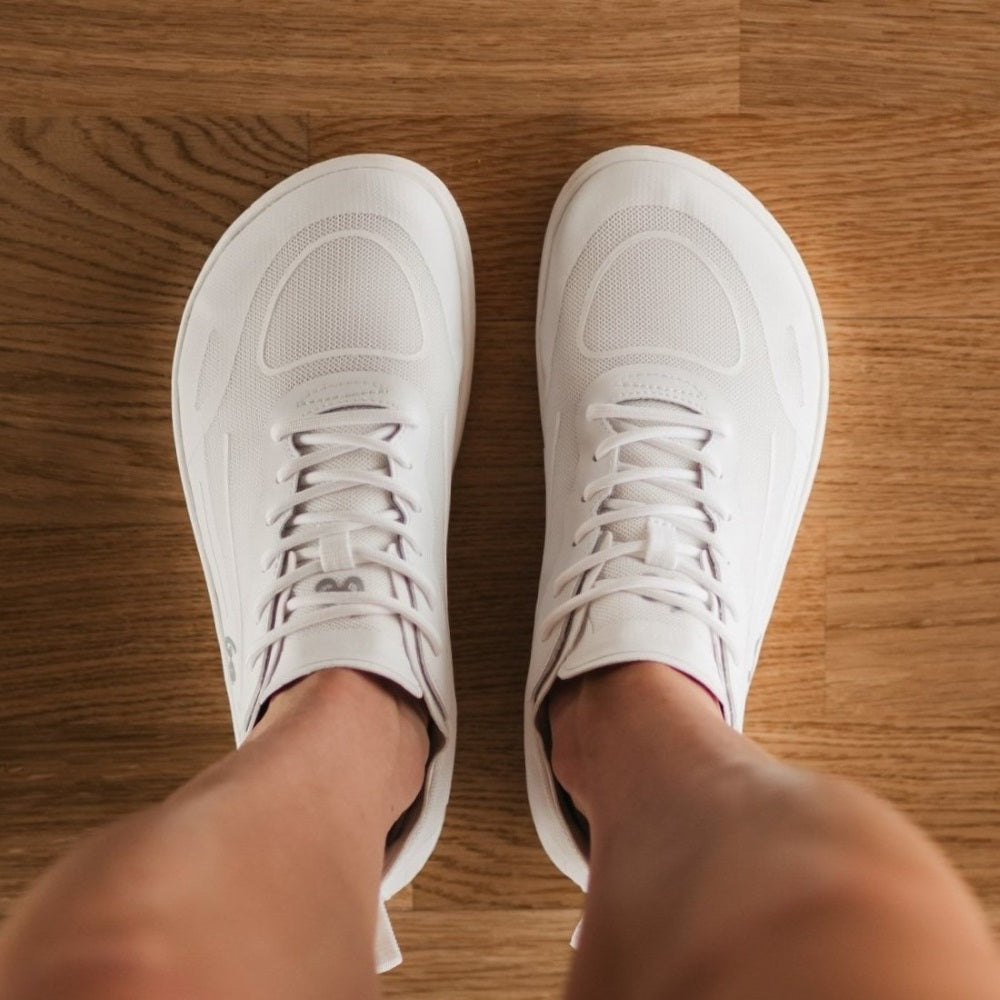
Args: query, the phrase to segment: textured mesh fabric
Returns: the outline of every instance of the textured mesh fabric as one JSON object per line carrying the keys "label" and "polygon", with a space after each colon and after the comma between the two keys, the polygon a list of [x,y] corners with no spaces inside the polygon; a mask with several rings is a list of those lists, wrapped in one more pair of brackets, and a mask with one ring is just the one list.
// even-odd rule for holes
{"label": "textured mesh fabric", "polygon": [[[404,337],[408,355],[417,355],[422,345],[420,329],[440,330],[444,328],[443,311],[432,276],[419,250],[405,230],[391,219],[372,213],[347,213],[319,220],[301,230],[282,247],[264,273],[247,314],[240,347],[227,392],[239,392],[241,381],[253,381],[254,391],[261,391],[263,377],[253,360],[260,338],[266,337],[275,351],[278,338],[288,338],[281,348],[281,356],[309,358],[315,356],[313,334],[298,322],[286,327],[282,322],[288,313],[272,318],[271,314],[278,311],[275,304],[301,257],[312,258],[317,244],[346,233],[369,232],[382,243],[392,247],[392,255],[406,273],[392,278],[392,282],[406,281],[408,297],[418,304],[421,323],[414,323],[413,332]],[[272,394],[281,396],[303,382],[333,372],[367,370],[387,371],[402,377],[416,377],[422,384],[435,383],[434,363],[415,357],[374,354],[367,359],[363,351],[330,353],[310,364],[300,365],[269,381]],[[329,255],[314,258],[312,280],[323,278],[314,269],[320,260],[326,263],[325,280],[334,285],[344,280],[335,272],[336,258]],[[384,295],[377,281],[365,282],[364,276],[357,274],[354,280],[359,283],[370,302]]]}
{"label": "textured mesh fabric", "polygon": [[[550,365],[560,376],[552,381],[550,391],[557,394],[552,403],[561,410],[574,411],[571,405],[600,374],[625,365],[669,366],[681,370],[689,370],[724,390],[737,417],[751,417],[756,407],[779,410],[780,404],[770,371],[769,357],[760,316],[745,278],[725,244],[703,223],[689,214],[660,206],[636,206],[617,212],[595,231],[574,266],[568,280],[559,318],[558,346]],[[599,270],[625,240],[647,233],[651,225],[659,232],[676,232],[691,250],[710,263],[730,302],[741,345],[740,360],[748,374],[737,380],[705,366],[683,352],[674,353],[670,342],[663,342],[656,353],[640,346],[611,358],[591,357],[580,351],[577,332],[586,326],[590,315],[584,315],[590,290]],[[686,344],[716,338],[711,317],[694,311],[685,339]],[[576,466],[576,440],[571,448],[560,449],[560,480]],[[602,336],[616,338],[620,334],[610,331]]]}
{"label": "textured mesh fabric", "polygon": [[[631,242],[620,251],[598,281],[584,329],[583,341],[586,348],[595,353],[632,352],[636,350],[662,351],[667,344],[672,353],[683,354],[718,368],[730,368],[740,360],[739,333],[732,307],[716,276],[699,256],[678,240],[657,235]],[[587,252],[597,255],[598,247],[589,247]]]}
{"label": "textured mesh fabric", "polygon": [[264,361],[276,369],[328,351],[333,343],[342,351],[382,351],[398,355],[413,355],[421,346],[419,314],[408,280],[389,250],[367,236],[345,235],[332,237],[309,248],[285,276],[283,285],[277,295],[264,340]]}
{"label": "textured mesh fabric", "polygon": [[[216,495],[226,495],[226,480],[249,482],[233,470],[262,468],[260,449],[268,437],[273,406],[302,383],[340,372],[386,372],[420,385],[426,394],[451,393],[452,374],[439,362],[440,350],[425,351],[423,337],[428,330],[437,338],[445,328],[444,312],[433,277],[417,246],[401,225],[375,212],[341,214],[320,219],[301,229],[280,248],[264,271],[243,321],[238,349],[219,409],[204,438],[209,474],[220,477],[211,490]],[[372,257],[379,265],[365,293],[369,303],[385,296],[379,281],[389,281],[395,289],[406,283],[405,305],[382,312],[395,326],[400,354],[365,354],[363,350],[335,351],[316,357],[317,338],[303,311],[292,306],[292,282],[305,281],[346,289],[346,281],[363,282],[360,257],[352,260],[353,271],[347,279],[337,273],[341,264],[340,251],[363,232],[372,234]],[[237,490],[231,498],[235,534],[253,521],[260,506],[261,482],[256,493]],[[258,355],[266,346],[265,338],[271,344],[272,358],[303,357],[307,363],[265,374],[259,366]],[[235,551],[240,580],[257,587],[261,578],[256,553]],[[342,501],[370,504],[375,511],[386,509],[386,494],[380,490],[360,490]],[[371,567],[363,584],[384,593],[390,585],[387,571]],[[359,452],[347,461],[380,461],[374,454]],[[327,306],[317,303],[303,308],[320,318]],[[341,326],[341,333],[360,337],[361,326]],[[256,595],[242,592],[233,597],[244,605]],[[444,439],[446,427],[431,425],[431,433]],[[365,540],[383,547],[387,539],[368,536]],[[402,331],[403,314],[412,316],[408,329]],[[346,629],[358,625],[353,619],[340,619]],[[228,527],[219,521],[217,528],[223,538]],[[244,405],[247,397],[259,402],[254,408]],[[241,648],[249,648],[248,637],[244,636]],[[328,294],[313,297],[319,300],[333,298]],[[386,260],[392,256],[392,275]],[[335,343],[327,331],[327,345]]]}
{"label": "textured mesh fabric", "polygon": [[[596,351],[621,351],[662,362],[664,352],[717,366],[733,367],[741,358],[739,332],[749,320],[760,330],[759,315],[746,281],[728,248],[705,224],[689,214],[663,206],[649,205],[624,208],[605,221],[587,242],[567,281],[560,323],[560,337],[566,338],[568,324],[585,324],[585,346]],[[595,280],[603,267],[609,268],[596,288],[588,315],[582,316]],[[575,348],[576,337],[568,337]]]}
{"label": "textured mesh fabric", "polygon": [[[631,206],[612,215],[592,234],[569,275],[560,313],[556,350],[552,358],[551,405],[563,412],[576,413],[575,402],[599,375],[628,364],[687,371],[719,387],[726,394],[734,420],[751,431],[765,413],[767,424],[783,429],[776,434],[776,448],[792,449],[793,430],[782,417],[759,313],[745,278],[728,248],[705,224],[687,213],[661,206]],[[662,615],[662,607],[635,595],[617,595],[591,603],[588,614],[593,625],[622,615],[626,605],[630,616]],[[568,420],[555,459],[556,495],[573,483],[579,450],[574,420]],[[767,488],[767,469],[742,466],[743,494],[751,504],[763,497]],[[656,486],[632,486],[632,498],[662,502],[666,493]],[[613,560],[601,577],[626,575],[633,560]],[[623,525],[618,538],[642,537],[644,525],[634,520]],[[641,445],[625,450],[624,461],[642,460]],[[720,369],[742,364],[739,380]],[[648,261],[639,256],[653,250]]]}

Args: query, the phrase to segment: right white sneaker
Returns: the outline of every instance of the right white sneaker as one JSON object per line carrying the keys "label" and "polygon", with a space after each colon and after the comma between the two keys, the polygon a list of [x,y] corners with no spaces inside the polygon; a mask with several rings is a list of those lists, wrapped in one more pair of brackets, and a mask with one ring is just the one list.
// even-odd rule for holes
{"label": "right white sneaker", "polygon": [[553,210],[542,257],[537,320],[537,355],[547,488],[546,538],[525,707],[527,782],[532,813],[541,841],[558,868],[586,889],[588,839],[551,772],[546,698],[555,682],[606,666],[640,660],[664,662],[695,679],[718,699],[727,722],[741,729],[749,683],[819,460],[828,396],[826,344],[820,309],[804,264],[784,231],[754,196],[724,172],[685,154],[647,146],[611,150],[584,164],[568,181]]}
{"label": "right white sneaker", "polygon": [[[242,743],[277,691],[318,669],[348,667],[385,677],[424,702],[432,725],[432,751],[422,792],[386,852],[381,896],[386,900],[415,877],[431,852],[442,828],[454,762],[456,714],[447,611],[445,558],[451,475],[468,399],[474,328],[473,270],[462,213],[443,183],[420,165],[391,156],[359,155],[319,163],[283,181],[253,204],[223,235],[196,281],[181,323],[174,365],[174,430],[185,495],[210,592],[237,743]],[[375,950],[379,972],[396,964],[400,956],[383,906]]]}

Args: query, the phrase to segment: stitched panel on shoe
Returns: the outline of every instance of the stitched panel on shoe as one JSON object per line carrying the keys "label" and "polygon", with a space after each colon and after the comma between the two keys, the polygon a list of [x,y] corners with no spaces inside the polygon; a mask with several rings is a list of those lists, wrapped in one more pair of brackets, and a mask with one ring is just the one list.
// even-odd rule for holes
{"label": "stitched panel on shoe", "polygon": [[676,240],[652,233],[648,238],[633,238],[617,252],[596,280],[596,286],[582,336],[585,348],[597,354],[632,353],[638,351],[654,351],[685,356],[717,369],[729,369],[740,363],[740,335],[731,303],[711,268],[693,250]]}
{"label": "stitched panel on shoe", "polygon": [[207,343],[197,384],[195,403],[196,409],[202,410],[209,392],[218,382],[222,375],[222,339],[218,329],[212,328]]}
{"label": "stitched panel on shoe", "polygon": [[386,247],[362,234],[333,234],[306,251],[276,290],[264,343],[264,362],[278,369],[306,358],[342,351],[400,355],[414,355],[421,347],[420,317],[412,289],[405,273]]}

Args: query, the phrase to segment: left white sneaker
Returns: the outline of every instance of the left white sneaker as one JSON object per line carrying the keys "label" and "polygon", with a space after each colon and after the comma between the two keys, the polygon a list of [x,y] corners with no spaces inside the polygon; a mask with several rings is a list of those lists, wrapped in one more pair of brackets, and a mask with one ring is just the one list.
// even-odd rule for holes
{"label": "left white sneaker", "polygon": [[[317,670],[345,666],[385,677],[425,703],[434,730],[424,789],[387,851],[382,887],[384,901],[412,880],[430,855],[442,828],[453,768],[456,714],[446,599],[446,542],[451,476],[468,397],[474,336],[473,272],[468,238],[459,208],[442,182],[419,165],[391,156],[359,155],[323,162],[290,177],[259,199],[225,232],[196,281],[181,324],[174,365],[174,431],[185,494],[211,597],[237,743],[243,742],[276,691]],[[383,906],[375,952],[379,972],[398,963],[399,953]]]}

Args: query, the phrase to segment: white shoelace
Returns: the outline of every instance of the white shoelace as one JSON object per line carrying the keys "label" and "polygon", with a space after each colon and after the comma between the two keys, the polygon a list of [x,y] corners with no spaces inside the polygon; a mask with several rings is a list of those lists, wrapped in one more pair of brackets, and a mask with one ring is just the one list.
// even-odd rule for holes
{"label": "white shoelace", "polygon": [[[297,480],[297,490],[289,499],[266,512],[268,526],[286,517],[280,542],[261,557],[261,568],[265,573],[277,563],[281,572],[257,605],[258,618],[269,614],[272,625],[251,653],[251,663],[277,642],[300,629],[348,617],[374,614],[397,615],[415,626],[436,654],[441,648],[441,638],[432,621],[409,604],[389,595],[350,589],[338,589],[292,594],[297,584],[324,573],[324,562],[333,558],[340,568],[379,565],[420,590],[432,610],[437,602],[434,583],[402,557],[407,545],[419,556],[417,541],[404,520],[404,506],[419,514],[419,497],[393,477],[394,466],[410,469],[413,465],[393,440],[402,427],[415,425],[405,413],[386,408],[343,409],[288,421],[272,428],[273,440],[290,439],[297,454],[276,472],[276,481]],[[304,506],[355,487],[374,487],[385,492],[387,504],[382,512],[353,509],[348,511],[306,510]],[[372,470],[336,466],[337,461],[360,450],[384,456],[384,468]],[[386,550],[353,543],[352,532],[369,528],[388,534],[392,540]],[[296,610],[314,608],[316,613],[296,616]]]}
{"label": "white shoelace", "polygon": [[[592,404],[586,411],[587,420],[608,422],[611,431],[594,452],[594,462],[615,451],[619,455],[614,470],[588,482],[582,498],[585,502],[604,491],[608,494],[595,513],[580,525],[571,543],[576,546],[594,529],[604,529],[596,551],[579,559],[556,577],[551,588],[555,597],[575,582],[571,596],[558,605],[541,624],[544,640],[574,612],[606,596],[630,592],[693,615],[732,650],[735,646],[731,623],[736,619],[731,593],[711,569],[729,565],[716,534],[716,522],[730,520],[732,515],[705,485],[705,473],[718,478],[723,473],[704,450],[713,435],[725,435],[724,424],[708,416],[674,406],[631,404]],[[617,491],[632,484],[649,484],[670,495],[670,502],[651,503],[621,496]],[[622,460],[622,451],[633,444],[651,447],[668,461],[655,465],[633,465]],[[640,561],[641,571],[602,580],[601,573],[610,561],[623,557]],[[614,529],[638,518],[646,522],[640,539],[616,540]]]}

